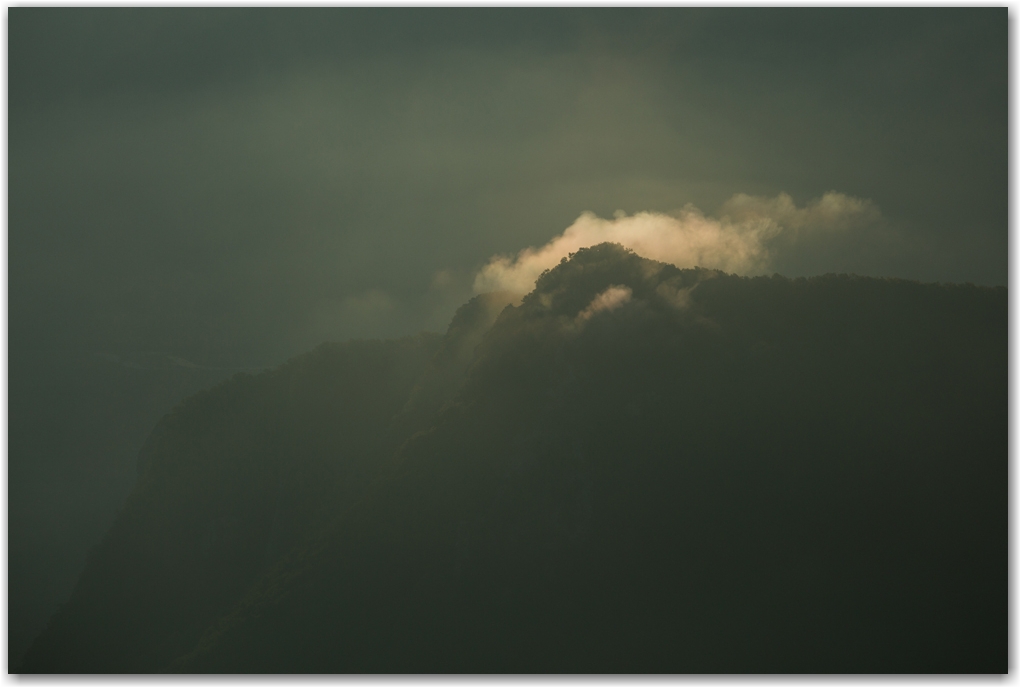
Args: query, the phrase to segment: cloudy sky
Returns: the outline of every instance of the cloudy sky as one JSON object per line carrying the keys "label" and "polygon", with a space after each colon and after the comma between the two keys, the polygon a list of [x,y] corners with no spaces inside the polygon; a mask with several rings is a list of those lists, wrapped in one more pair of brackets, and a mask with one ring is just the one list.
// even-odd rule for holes
{"label": "cloudy sky", "polygon": [[772,200],[785,193],[799,209],[833,192],[871,204],[879,219],[836,231],[815,227],[792,246],[772,251],[763,269],[803,275],[834,271],[1004,285],[1007,274],[1007,57],[1005,9],[649,10],[318,9],[307,10],[120,10],[16,9],[10,13],[9,142],[9,275],[12,352],[22,345],[165,349],[200,360],[245,355],[276,360],[327,339],[440,329],[492,256],[544,245],[588,212],[605,219],[642,212],[675,214],[687,205],[714,219],[737,193]]}
{"label": "cloudy sky", "polygon": [[[276,364],[325,340],[442,331],[456,307],[479,289],[526,288],[535,275],[587,241],[617,240],[650,257],[748,274],[778,272],[792,276],[837,272],[998,285],[1007,281],[1007,9],[378,9],[10,9],[8,15],[8,237],[10,598],[36,598],[35,607],[11,610],[12,644],[24,617],[23,640],[69,589],[83,559],[132,484],[132,459],[151,424],[185,394],[236,369]],[[159,366],[161,378],[137,376]]]}

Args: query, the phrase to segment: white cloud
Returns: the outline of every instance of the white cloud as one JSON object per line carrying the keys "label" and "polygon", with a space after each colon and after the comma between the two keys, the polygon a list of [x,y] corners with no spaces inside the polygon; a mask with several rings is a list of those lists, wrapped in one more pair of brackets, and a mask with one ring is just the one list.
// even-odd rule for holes
{"label": "white cloud", "polygon": [[876,221],[881,214],[871,202],[835,192],[830,192],[798,209],[787,193],[770,198],[737,194],[724,204],[718,218],[708,217],[690,203],[675,214],[640,212],[628,216],[618,211],[613,219],[604,219],[586,211],[561,234],[539,248],[529,247],[514,256],[497,255],[475,276],[475,292],[505,290],[523,294],[531,291],[539,275],[579,249],[605,242],[619,243],[644,257],[674,264],[682,268],[698,266],[743,274],[760,273],[767,270],[771,260],[770,245],[780,234],[795,240],[803,232],[842,231]]}
{"label": "white cloud", "polygon": [[578,321],[586,321],[599,312],[606,311],[612,311],[629,302],[632,298],[632,291],[631,287],[612,285],[603,292],[597,295],[585,309],[578,314]]}

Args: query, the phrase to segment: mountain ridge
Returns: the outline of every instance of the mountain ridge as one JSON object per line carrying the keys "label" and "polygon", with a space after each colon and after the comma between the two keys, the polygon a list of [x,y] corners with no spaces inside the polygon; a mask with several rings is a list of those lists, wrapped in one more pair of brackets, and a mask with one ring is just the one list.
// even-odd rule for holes
{"label": "mountain ridge", "polygon": [[[161,422],[139,456],[143,479],[65,606],[25,657],[23,672],[1003,672],[1006,654],[1006,290],[832,275],[814,278],[742,277],[657,263],[606,243],[577,252],[543,275],[517,306],[507,293],[477,297],[461,308],[445,336],[327,345],[262,375],[238,377],[185,403]],[[186,583],[161,570],[169,548],[189,563],[170,566]],[[154,589],[156,600],[140,606],[141,589]],[[148,546],[150,565],[130,563]]]}

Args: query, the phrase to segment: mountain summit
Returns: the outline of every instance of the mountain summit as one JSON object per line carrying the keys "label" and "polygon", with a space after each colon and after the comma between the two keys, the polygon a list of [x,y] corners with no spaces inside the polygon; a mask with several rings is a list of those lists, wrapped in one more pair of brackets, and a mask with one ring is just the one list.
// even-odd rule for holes
{"label": "mountain summit", "polygon": [[325,345],[270,372],[236,377],[185,402],[158,424],[141,454],[139,483],[104,541],[94,551],[72,597],[27,654],[21,672],[601,673],[808,672],[1006,672],[1007,662],[1007,301],[1005,289],[830,275],[808,279],[750,278],[653,262],[610,243],[579,251],[543,276],[517,306],[507,294],[480,295],[460,309],[446,335]]}

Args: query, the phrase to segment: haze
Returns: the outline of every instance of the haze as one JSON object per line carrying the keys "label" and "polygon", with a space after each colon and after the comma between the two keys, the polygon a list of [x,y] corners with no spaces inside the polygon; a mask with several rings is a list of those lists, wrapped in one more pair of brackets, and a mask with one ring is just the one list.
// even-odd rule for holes
{"label": "haze", "polygon": [[[10,652],[17,655],[68,595],[89,547],[97,541],[133,483],[135,455],[155,421],[183,397],[239,370],[274,365],[325,341],[443,331],[455,310],[476,291],[527,285],[576,246],[560,241],[572,227],[611,240],[634,235],[628,223],[652,223],[656,246],[695,223],[709,233],[698,249],[672,247],[647,257],[751,273],[803,276],[837,272],[1002,286],[1007,280],[1007,9],[253,9],[11,9],[9,13],[8,186],[9,544]],[[609,292],[604,308],[626,296]]]}

